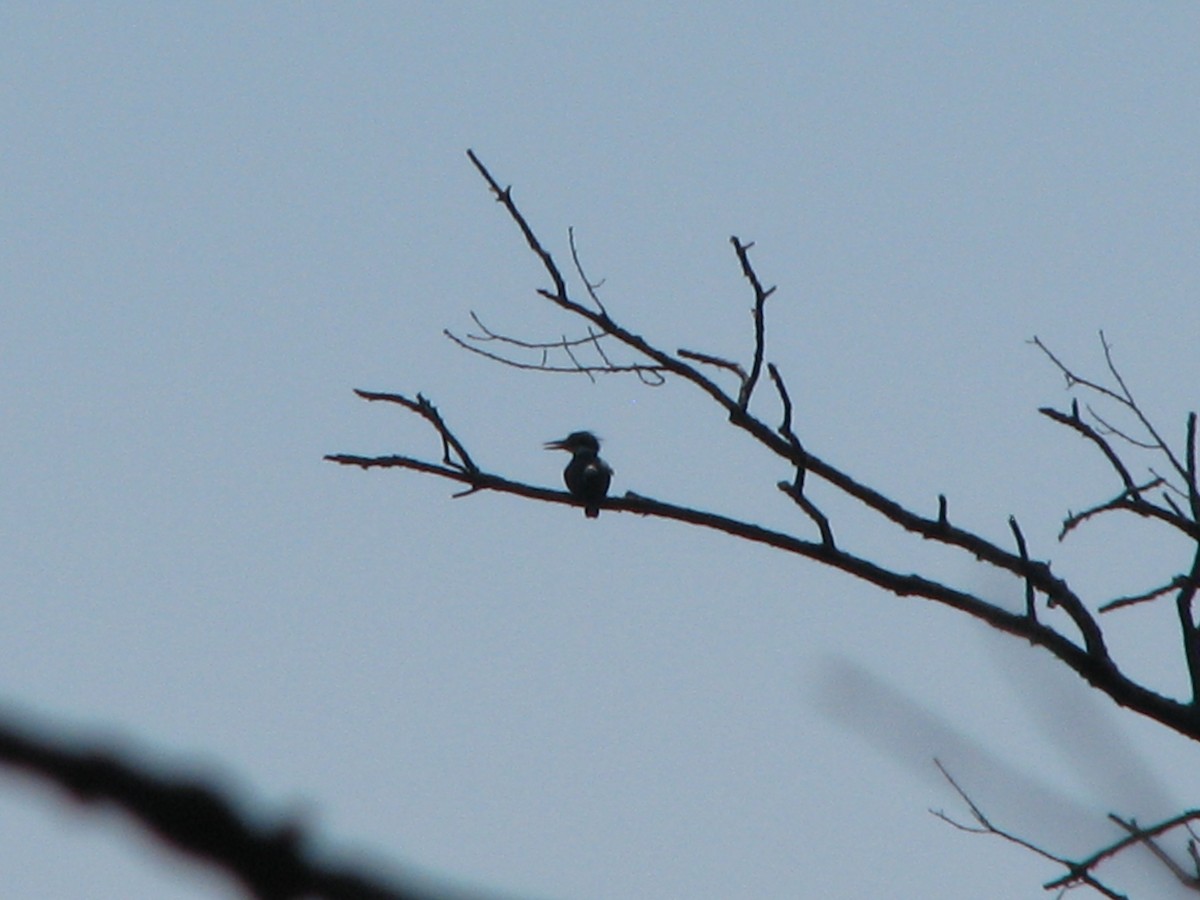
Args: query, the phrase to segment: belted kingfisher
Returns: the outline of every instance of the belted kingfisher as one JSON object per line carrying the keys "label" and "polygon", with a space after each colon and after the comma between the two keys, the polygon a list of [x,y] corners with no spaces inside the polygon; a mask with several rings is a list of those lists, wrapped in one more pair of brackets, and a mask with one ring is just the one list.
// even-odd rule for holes
{"label": "belted kingfisher", "polygon": [[544,445],[546,449],[560,449],[569,451],[574,455],[564,470],[564,481],[570,493],[585,504],[585,515],[589,518],[596,518],[599,514],[599,503],[606,497],[613,471],[598,455],[599,439],[588,431],[577,431],[560,440],[548,442]]}

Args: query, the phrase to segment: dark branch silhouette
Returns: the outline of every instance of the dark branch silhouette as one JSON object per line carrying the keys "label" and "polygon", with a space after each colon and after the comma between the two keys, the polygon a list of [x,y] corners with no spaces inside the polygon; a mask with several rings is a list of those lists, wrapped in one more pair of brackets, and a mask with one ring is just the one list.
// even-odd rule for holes
{"label": "dark branch silhouette", "polygon": [[764,308],[766,299],[775,291],[775,287],[764,289],[749,259],[749,250],[753,247],[753,243],[743,244],[735,235],[730,240],[741,266],[743,274],[752,286],[755,296],[755,304],[753,310],[754,332],[754,354],[750,372],[739,391],[738,405],[741,410],[746,411],[761,372],[765,342],[765,323]]}
{"label": "dark branch silhouette", "polygon": [[[768,364],[784,409],[781,427],[772,428],[748,408],[755,380],[754,369],[739,385],[737,396],[729,395],[688,361],[713,364],[718,358],[692,351],[674,355],[655,347],[605,312],[593,311],[571,298],[565,277],[513,200],[511,189],[502,187],[478,157],[468,152],[474,164],[542,264],[554,288],[537,290],[540,295],[646,360],[643,365],[696,386],[724,410],[730,422],[791,465],[799,474],[786,491],[795,500],[802,497],[805,478],[819,477],[905,531],[960,550],[1019,579],[1030,590],[1066,612],[1076,629],[1078,641],[1037,620],[1036,615],[1011,613],[983,599],[935,580],[890,570],[834,545],[829,523],[806,508],[823,540],[812,542],[698,509],[681,507],[633,494],[607,500],[608,508],[700,524],[816,559],[904,596],[917,595],[957,608],[1048,649],[1093,685],[1121,703],[1191,737],[1200,736],[1200,716],[1192,704],[1169,699],[1128,678],[1110,656],[1098,620],[1065,580],[1055,575],[1047,562],[1033,558],[1024,545],[1014,552],[952,524],[940,500],[937,516],[932,518],[901,505],[806,449],[793,431],[790,403],[779,368]],[[408,468],[467,483],[472,491],[487,489],[556,502],[570,502],[567,494],[513,481],[497,473],[455,471],[406,456],[372,458],[337,453],[329,460],[366,467],[385,466]],[[1113,462],[1126,488],[1124,503],[1186,532],[1200,534],[1196,523],[1141,498],[1130,474],[1105,437],[1074,415],[1046,409],[1042,412],[1088,436]],[[762,307],[771,290],[764,288],[747,253],[751,245],[732,239],[739,265],[756,292],[754,357],[761,363],[764,341],[759,337]],[[1071,374],[1070,383],[1093,387],[1107,396],[1133,403],[1122,380],[1121,394]],[[738,371],[738,364],[721,359],[721,370]]]}
{"label": "dark branch silhouette", "polygon": [[78,803],[111,805],[120,808],[171,849],[224,870],[253,897],[268,900],[323,898],[330,900],[430,900],[454,896],[466,900],[467,895],[446,886],[407,887],[378,875],[371,875],[360,866],[336,865],[319,858],[310,847],[312,840],[297,822],[261,823],[261,816],[251,816],[213,783],[193,777],[165,775],[132,758],[128,751],[75,739],[53,738],[18,725],[12,715],[0,717],[0,763],[15,771],[54,783]]}
{"label": "dark branch silhouette", "polygon": [[[619,375],[627,372],[657,384],[672,379],[695,388],[714,402],[732,427],[742,430],[791,469],[794,477],[777,484],[815,528],[815,540],[695,507],[682,506],[631,491],[604,501],[602,509],[680,521],[759,543],[836,568],[899,597],[921,597],[953,608],[1042,648],[1118,704],[1194,740],[1200,740],[1200,634],[1193,608],[1200,577],[1200,490],[1197,486],[1196,415],[1189,415],[1184,452],[1174,450],[1140,406],[1115,361],[1111,345],[1101,332],[1100,341],[1111,385],[1079,375],[1035,336],[1031,342],[1053,363],[1071,388],[1132,416],[1133,428],[1119,428],[1088,404],[1085,419],[1076,396],[1067,411],[1043,406],[1043,416],[1081,435],[1104,455],[1120,485],[1117,495],[1063,519],[1061,541],[1098,516],[1127,511],[1175,530],[1195,543],[1185,572],[1168,576],[1144,592],[1103,602],[1085,602],[1046,560],[1038,557],[1015,518],[1008,519],[1015,547],[1010,549],[952,523],[945,494],[937,494],[937,512],[932,516],[899,503],[812,451],[795,431],[791,398],[781,369],[766,359],[766,301],[776,288],[765,288],[748,253],[754,244],[731,237],[736,261],[754,293],[752,350],[749,365],[694,349],[666,350],[647,341],[603,305],[581,262],[573,230],[567,230],[571,256],[590,305],[573,299],[567,279],[514,200],[474,152],[467,151],[471,161],[542,266],[550,284],[536,293],[581,325],[585,336],[548,341],[528,341],[490,331],[472,314],[482,333],[464,339],[446,332],[457,345],[510,366],[552,372]],[[835,541],[833,524],[805,491],[815,477],[907,534],[957,550],[1017,580],[1025,595],[1024,609],[1014,613],[966,588],[918,573],[903,572],[874,561]],[[1192,683],[1188,697],[1168,697],[1127,675],[1111,653],[1097,614],[1148,603],[1174,594],[1185,665]],[[451,464],[447,456],[441,465],[402,455],[380,457],[334,454],[329,461],[364,468],[405,468],[467,485],[457,496],[487,490],[548,502],[579,505],[567,492],[515,481],[497,473]],[[778,425],[772,426],[757,409],[764,401],[754,393],[765,363],[779,402]],[[1125,451],[1145,452],[1165,463],[1169,478],[1148,467],[1151,478],[1136,479]],[[408,403],[402,404],[424,416],[462,461],[467,454],[445,425]],[[1039,603],[1062,612],[1071,624],[1067,631],[1038,617]],[[1091,866],[1070,869],[1075,882],[1109,891],[1089,876]],[[737,389],[728,392],[701,368],[715,369],[714,378],[733,376]],[[1140,830],[1108,855],[1158,834]],[[611,349],[621,346],[631,361],[614,364]],[[510,350],[538,354],[531,363],[506,355]],[[580,352],[594,350],[597,361],[582,362]],[[550,353],[562,352],[567,363],[551,363]],[[504,349],[498,352],[482,349],[487,342]]]}

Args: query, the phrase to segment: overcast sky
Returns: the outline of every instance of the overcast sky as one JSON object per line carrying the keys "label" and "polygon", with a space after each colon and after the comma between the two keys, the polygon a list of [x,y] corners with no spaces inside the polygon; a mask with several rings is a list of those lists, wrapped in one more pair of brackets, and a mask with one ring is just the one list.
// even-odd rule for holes
{"label": "overcast sky", "polygon": [[[962,810],[931,763],[939,756],[999,822],[1064,854],[1084,854],[1114,836],[1108,810],[1150,821],[1197,804],[1196,746],[1118,710],[1038,652],[919,599],[891,597],[812,563],[677,524],[481,493],[452,501],[453,485],[408,472],[350,470],[321,461],[325,453],[441,455],[437,440],[401,409],[358,401],[351,388],[427,394],[486,469],[557,488],[565,458],[540,446],[579,427],[601,434],[614,486],[812,536],[812,526],[773,486],[790,475],[685,385],[521,373],[466,354],[441,336],[483,322],[532,340],[578,332],[534,293],[546,278],[464,154],[474,147],[563,262],[569,225],[611,315],[654,342],[749,361],[751,297],[728,242],[738,234],[768,285],[768,355],[789,379],[799,433],[814,452],[916,509],[932,513],[943,492],[956,522],[1004,543],[1009,514],[1092,605],[1169,579],[1186,550],[1148,526],[1112,518],[1056,542],[1062,516],[1114,495],[1117,485],[1095,452],[1035,409],[1070,403],[1061,378],[1027,341],[1036,334],[1084,372],[1102,374],[1101,327],[1132,386],[1173,441],[1200,400],[1200,9],[1191,4],[695,4],[672,11],[638,4],[37,4],[0,10],[0,416],[5,477],[0,480],[0,696],[5,706],[82,735],[119,736],[156,764],[214,773],[263,815],[299,816],[330,847],[515,896],[559,900],[623,897],[695,898],[1034,897],[1058,869],[1007,844],[954,831],[927,809]],[[221,876],[166,855],[116,817],[63,805],[55,794],[0,774],[0,892],[7,896],[187,900],[238,896]],[[816,488],[843,545],[906,570],[925,567],[1008,604],[1021,587],[892,533]],[[1187,683],[1167,602],[1105,619],[1129,670],[1176,697]],[[1171,897],[1179,888],[1133,858],[1106,871],[1135,896]],[[755,409],[771,422],[778,412],[764,389]]]}

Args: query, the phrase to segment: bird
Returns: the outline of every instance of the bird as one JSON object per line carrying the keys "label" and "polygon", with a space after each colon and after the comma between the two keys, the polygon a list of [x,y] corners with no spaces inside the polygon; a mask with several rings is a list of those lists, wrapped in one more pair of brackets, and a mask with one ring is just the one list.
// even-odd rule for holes
{"label": "bird", "polygon": [[598,456],[600,441],[595,435],[587,431],[576,431],[561,440],[546,442],[544,448],[566,450],[572,453],[572,458],[564,470],[564,481],[571,495],[584,503],[586,518],[597,518],[599,514],[599,504],[606,496],[613,473],[613,469]]}

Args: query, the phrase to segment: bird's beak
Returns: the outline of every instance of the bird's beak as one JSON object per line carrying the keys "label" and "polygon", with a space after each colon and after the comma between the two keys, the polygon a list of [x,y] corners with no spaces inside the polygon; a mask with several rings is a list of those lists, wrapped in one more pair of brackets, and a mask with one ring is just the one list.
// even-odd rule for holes
{"label": "bird's beak", "polygon": [[544,443],[544,449],[551,450],[562,450],[567,449],[564,440],[557,440]]}

